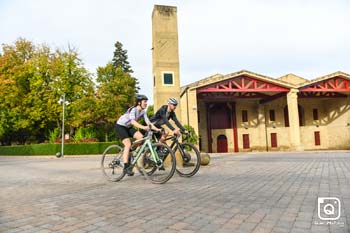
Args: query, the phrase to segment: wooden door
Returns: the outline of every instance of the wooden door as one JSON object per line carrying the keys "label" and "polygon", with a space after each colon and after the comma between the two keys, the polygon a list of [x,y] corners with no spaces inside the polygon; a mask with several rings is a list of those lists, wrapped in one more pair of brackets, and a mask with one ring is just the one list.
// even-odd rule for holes
{"label": "wooden door", "polygon": [[224,135],[219,135],[217,138],[217,152],[220,153],[224,153],[228,152],[228,150],[227,137]]}
{"label": "wooden door", "polygon": [[277,146],[277,133],[271,133],[271,146],[272,148],[276,148]]}
{"label": "wooden door", "polygon": [[242,135],[243,137],[243,149],[249,149],[250,148],[249,135],[250,134],[244,134]]}
{"label": "wooden door", "polygon": [[320,138],[320,132],[319,131],[315,131],[314,134],[315,141],[315,145],[321,145]]}

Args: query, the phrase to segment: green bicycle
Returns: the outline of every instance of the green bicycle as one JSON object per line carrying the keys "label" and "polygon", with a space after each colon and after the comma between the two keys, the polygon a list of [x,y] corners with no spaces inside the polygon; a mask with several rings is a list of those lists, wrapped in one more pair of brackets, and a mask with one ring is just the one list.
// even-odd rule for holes
{"label": "green bicycle", "polygon": [[[141,139],[133,142],[130,150],[131,166],[136,167],[140,174],[153,183],[160,184],[166,183],[174,175],[176,168],[176,159],[174,154],[171,150],[168,145],[161,143],[152,143],[153,130],[148,130],[147,135]],[[103,153],[101,161],[101,169],[105,177],[110,181],[116,182],[122,180],[126,174],[123,169],[124,165],[122,161],[123,148],[117,145],[110,145]],[[167,148],[171,152],[165,157],[163,157],[156,152],[161,149]]]}

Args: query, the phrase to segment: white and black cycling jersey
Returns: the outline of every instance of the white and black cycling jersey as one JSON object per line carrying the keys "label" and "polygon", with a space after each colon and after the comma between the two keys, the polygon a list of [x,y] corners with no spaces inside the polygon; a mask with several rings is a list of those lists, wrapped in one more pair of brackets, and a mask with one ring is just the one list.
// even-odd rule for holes
{"label": "white and black cycling jersey", "polygon": [[123,126],[127,127],[131,127],[131,121],[133,120],[137,121],[143,117],[147,125],[150,124],[150,121],[147,115],[145,110],[139,111],[138,111],[136,107],[132,107],[128,109],[125,114],[124,114],[117,120],[117,124]]}

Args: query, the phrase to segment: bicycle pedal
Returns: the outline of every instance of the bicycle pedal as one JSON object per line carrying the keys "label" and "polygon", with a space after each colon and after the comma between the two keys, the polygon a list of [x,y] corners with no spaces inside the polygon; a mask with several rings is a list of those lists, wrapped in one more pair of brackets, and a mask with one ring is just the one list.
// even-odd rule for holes
{"label": "bicycle pedal", "polygon": [[157,161],[156,165],[158,166],[156,167],[160,167],[163,166],[161,161]]}

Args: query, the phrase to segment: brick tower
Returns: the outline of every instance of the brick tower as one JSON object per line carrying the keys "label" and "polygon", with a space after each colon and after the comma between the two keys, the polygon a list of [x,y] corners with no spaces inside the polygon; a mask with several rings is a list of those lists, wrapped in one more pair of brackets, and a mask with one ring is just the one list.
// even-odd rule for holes
{"label": "brick tower", "polygon": [[[167,99],[170,97],[175,97],[179,102],[180,89],[179,66],[178,38],[177,17],[177,8],[172,6],[155,5],[152,14],[152,47],[153,55],[152,53],[153,67],[153,83],[154,105],[155,112],[160,106],[167,104]],[[180,108],[176,108],[176,113],[180,121],[181,116]]]}

